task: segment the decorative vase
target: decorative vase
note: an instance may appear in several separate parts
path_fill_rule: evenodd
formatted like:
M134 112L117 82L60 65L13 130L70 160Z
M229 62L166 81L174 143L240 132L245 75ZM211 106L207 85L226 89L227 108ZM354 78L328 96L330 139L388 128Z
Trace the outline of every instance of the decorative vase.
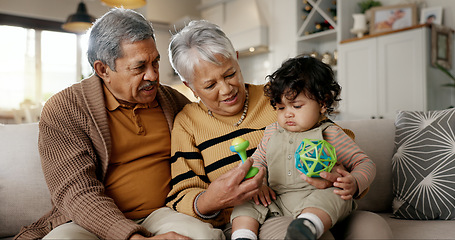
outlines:
M353 28L351 29L351 33L356 34L358 38L360 38L364 36L364 34L367 30L367 23L365 14L359 13L357 13L352 15L354 20Z

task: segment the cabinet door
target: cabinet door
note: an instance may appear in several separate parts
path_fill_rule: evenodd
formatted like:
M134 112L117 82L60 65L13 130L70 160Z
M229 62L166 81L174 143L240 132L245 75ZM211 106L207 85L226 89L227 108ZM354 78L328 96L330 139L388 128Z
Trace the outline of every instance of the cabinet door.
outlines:
M411 30L383 36L377 38L378 68L377 78L378 82L378 94L379 116L386 118L395 118L397 110L426 110L426 65L425 56L426 58L425 33L424 28Z
M342 119L367 119L376 116L378 109L377 103L376 78L376 39L365 39L365 40L342 44L339 47L338 76L339 82L342 88L340 107L340 114Z

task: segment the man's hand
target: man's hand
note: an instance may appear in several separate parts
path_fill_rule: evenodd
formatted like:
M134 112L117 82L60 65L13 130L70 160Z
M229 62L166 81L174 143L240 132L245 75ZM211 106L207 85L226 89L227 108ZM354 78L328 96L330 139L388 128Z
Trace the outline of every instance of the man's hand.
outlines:
M198 200L197 205L198 209L201 214L208 215L212 214L220 210L242 204L246 201L253 199L253 197L257 195L262 185L263 179L265 175L265 171L262 167L257 175L249 179L244 181L244 178L253 163L253 159L249 158L244 163L224 174L211 183L204 194L202 194Z
M147 238L139 234L134 234L129 238L130 240L143 239L165 239L169 240L176 239L182 239L187 240L191 239L191 238L181 235L175 232L167 232L169 233L162 234Z
M272 199L275 200L276 200L276 193L268 186L264 183L263 184L259 192L256 196L253 197L254 202L258 205L262 203L265 207L266 207L272 203Z
M352 199L358 190L358 188L357 183L355 179L350 173L346 171L341 169L337 169L337 172L342 176L337 178L337 181L333 183L334 186L341 189L338 189L334 190L334 193L340 196L342 199L347 200Z

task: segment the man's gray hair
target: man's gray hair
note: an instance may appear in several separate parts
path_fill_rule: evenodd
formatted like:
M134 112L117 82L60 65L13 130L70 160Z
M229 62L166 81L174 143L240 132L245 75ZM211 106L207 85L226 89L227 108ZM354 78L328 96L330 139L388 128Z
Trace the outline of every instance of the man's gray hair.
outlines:
M116 71L115 60L123 56L120 46L123 41L131 43L152 38L155 40L154 31L150 22L141 14L129 9L115 8L105 14L100 18L96 20L90 31L89 44L87 54L89 62L93 69L95 60L99 60L110 67L114 71Z
M206 61L220 66L222 63L216 59L215 55L221 55L226 59L232 58L236 59L236 52L231 42L219 26L204 20L197 20L192 21L179 32L172 36L169 48L169 57L171 65L180 77L182 81L185 81L191 84L193 79L194 67L200 60Z

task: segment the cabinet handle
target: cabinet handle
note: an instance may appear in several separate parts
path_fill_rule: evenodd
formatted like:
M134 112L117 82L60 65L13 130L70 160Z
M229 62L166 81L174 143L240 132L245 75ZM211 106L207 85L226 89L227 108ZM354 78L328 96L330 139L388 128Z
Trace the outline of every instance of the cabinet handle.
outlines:
M375 119L376 117L375 116L371 116L371 119Z
M384 119L384 117L382 116L380 116L379 119Z

